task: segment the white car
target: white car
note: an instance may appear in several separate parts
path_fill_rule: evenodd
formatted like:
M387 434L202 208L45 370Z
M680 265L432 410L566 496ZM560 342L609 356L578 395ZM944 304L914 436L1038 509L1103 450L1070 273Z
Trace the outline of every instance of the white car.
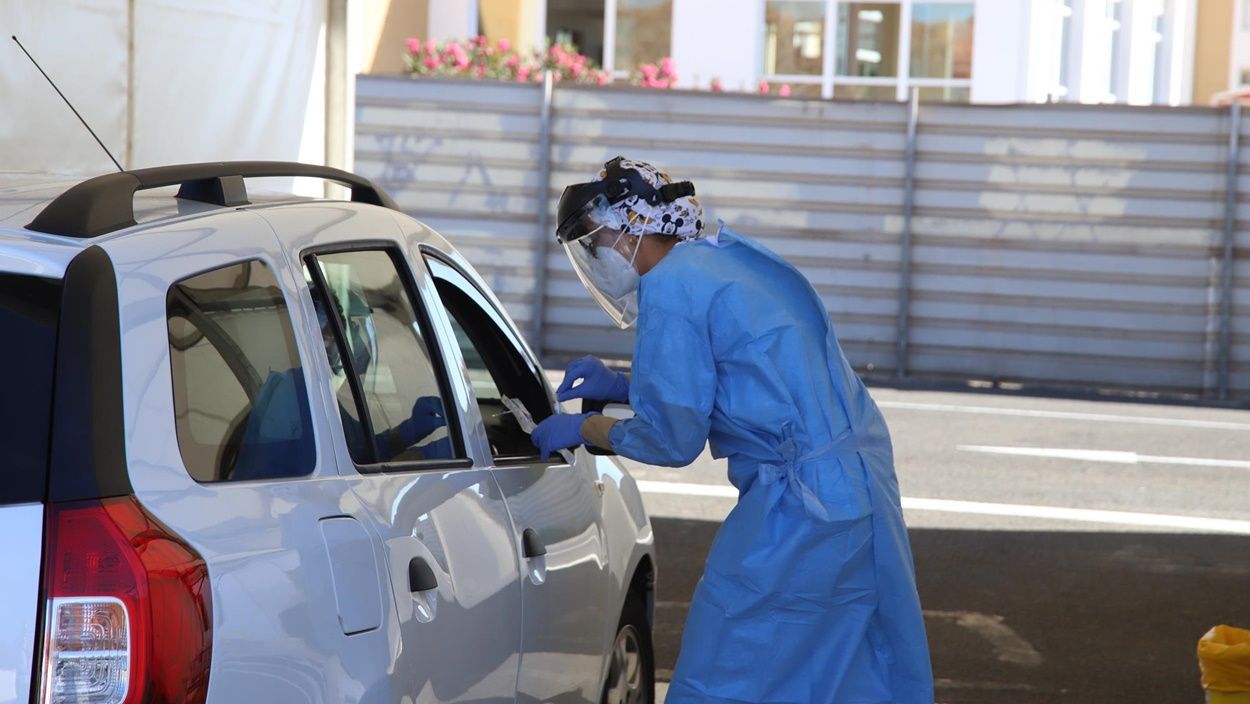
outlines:
M236 162L165 167L107 174L71 185L0 175L0 449L0 526L4 571L0 586L0 702L336 702L651 702L655 698L651 630L655 573L651 527L634 482L614 458L577 451L541 462L517 416L547 417L557 405L541 368L498 300L445 238L403 213L373 183L344 171L282 162ZM351 201L248 196L245 177L314 176L350 186ZM504 399L519 400L523 411L509 412Z

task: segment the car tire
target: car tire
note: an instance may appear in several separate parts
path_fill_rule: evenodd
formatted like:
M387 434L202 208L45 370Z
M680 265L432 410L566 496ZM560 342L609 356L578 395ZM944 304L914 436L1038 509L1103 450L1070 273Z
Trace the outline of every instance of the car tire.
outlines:
M655 664L650 625L642 600L631 597L625 605L609 655L609 666L601 700L602 704L655 704Z

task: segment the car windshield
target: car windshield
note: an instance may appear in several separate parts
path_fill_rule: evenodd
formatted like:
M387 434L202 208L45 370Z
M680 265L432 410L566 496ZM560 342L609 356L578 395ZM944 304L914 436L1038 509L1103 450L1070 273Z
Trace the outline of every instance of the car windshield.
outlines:
M6 477L0 484L0 505L42 501L46 490L56 340L62 282L57 280L0 272L0 334L6 342L0 346L0 370L4 370L0 383L0 427L5 429L0 435L0 452Z

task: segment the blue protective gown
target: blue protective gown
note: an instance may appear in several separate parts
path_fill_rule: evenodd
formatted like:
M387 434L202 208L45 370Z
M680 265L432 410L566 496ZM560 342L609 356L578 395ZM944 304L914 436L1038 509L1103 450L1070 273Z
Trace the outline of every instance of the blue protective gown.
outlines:
M714 456L728 458L729 479L739 491L739 501L719 531L691 605L668 702L785 702L853 704L933 704L932 673L887 427L879 411L843 355L821 300L806 279L791 265L756 242L722 228L716 240L679 245L640 280L639 322L630 399L636 417L614 424L610 437L613 449L624 456L655 465L682 466L694 461L708 440Z

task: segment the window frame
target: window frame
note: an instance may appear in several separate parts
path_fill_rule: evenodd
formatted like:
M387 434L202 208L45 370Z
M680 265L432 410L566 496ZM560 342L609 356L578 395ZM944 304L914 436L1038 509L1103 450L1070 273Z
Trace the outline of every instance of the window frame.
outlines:
M316 260L318 256L364 251L379 252L387 256L395 268L424 337L447 420L447 432L457 457L446 459L358 462L352 457L344 436L340 447L358 473L364 475L427 472L451 469L468 469L474 467L474 461L464 441L463 422L456 404L446 360L439 344L429 344L437 339L437 331L414 280L414 274L404 254L402 245L392 240L380 239L364 239L309 246L298 251L297 266L307 266L313 281L305 283L312 295L311 287L316 286L328 295L330 290ZM373 423L359 378L356 372L342 324L337 315L328 315L362 425L369 440L370 455L376 460ZM298 278L303 281L302 273Z
M887 87L895 89L895 101L902 102L909 100L912 89L929 88L965 89L971 92L973 76L965 79L922 77L911 77L912 8L914 4L972 5L974 28L976 15L974 0L793 0L791 1L824 5L823 69L821 75L770 74L763 72L767 62L765 42L760 41L757 65L760 78L772 84L785 83L792 85L821 85L821 99L838 99L838 87ZM890 77L872 77L844 76L837 74L838 28L838 11L841 4L851 4L852 1L896 5L900 7L897 65L899 75ZM757 18L761 38L766 30L768 0L759 0ZM973 54L976 49L974 32Z
M478 292L499 319L507 325L512 336L524 343L524 338L513 322L500 307L496 306L489 291L485 290L464 268L445 252L430 244L421 244L418 249L432 284L436 278L426 262L426 258L432 258L456 272ZM539 451L535 449L533 455L495 457L491 452L492 465L501 468L541 465L546 466L567 465L558 454L554 454L547 460L542 460ZM545 396L553 414L558 412L557 403L551 393L550 386L541 374L542 368L527 347L513 347L534 374L533 378ZM442 311L450 321L455 318L438 293L436 284L432 290ZM459 350L458 340L452 339L448 344L461 355L460 362L466 364ZM476 405L478 400L475 390L470 386L468 390ZM491 446L487 438L486 447ZM485 437L485 426L482 433Z
M617 16L618 0L604 0L603 25L603 56L599 66L617 79L628 78L637 67L620 68L615 65ZM545 4L541 15L542 29L540 36L545 40L551 39L547 19L547 10ZM669 55L671 57L675 43L676 27L670 14ZM677 0L673 0L674 4L671 12L675 14ZM577 47L580 52L582 47Z
M307 371L307 361L303 356L299 341L301 328L297 319L292 315L293 309L279 275L281 269L263 256L252 256L202 268L186 273L181 273L166 286L162 310L164 325L165 353L170 369L170 410L177 409L177 392L173 370L172 346L169 340L169 301L175 287L190 279L249 263L259 263L266 268L274 279L284 304L294 346L294 353L300 364L300 375L305 385L305 401L311 424L309 428L314 455L314 460L308 471L301 474L240 480L223 479L207 481L201 480L194 476L187 465L180 438L177 432L177 417L173 417L175 428L175 440L183 470L188 478L199 486L210 487L218 485L238 485L306 480L317 476L322 465L322 457L316 411L311 393L312 383ZM235 373L234 366L223 356L223 362Z

